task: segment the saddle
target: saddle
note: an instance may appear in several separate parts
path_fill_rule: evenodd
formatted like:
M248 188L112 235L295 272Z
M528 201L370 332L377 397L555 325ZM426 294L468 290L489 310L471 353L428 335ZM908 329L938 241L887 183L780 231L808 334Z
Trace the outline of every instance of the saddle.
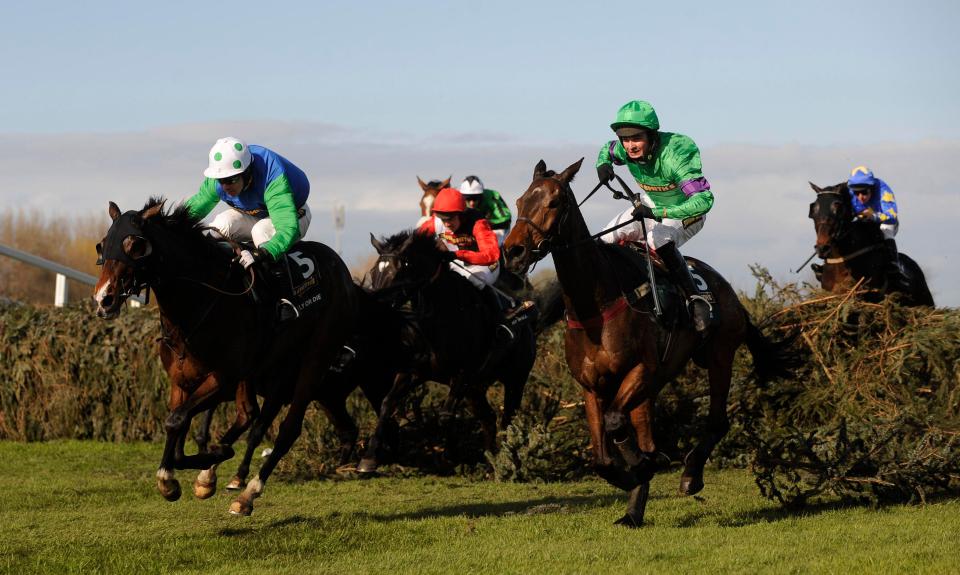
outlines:
M307 250L298 248L302 242L297 242L277 261L258 263L255 268L256 281L253 298L272 305L265 306L271 309L281 304L290 304L296 311L296 317L302 314L305 310L323 299L320 283L321 276L319 272L321 262ZM244 249L253 249L252 244L242 243Z
M658 320L661 325L669 329L681 322L692 325L692 319L687 311L686 300L691 294L687 294L671 279L669 270L654 249L649 251L653 268L658 299L660 303L662 315ZM604 244L612 258L621 260L624 267L632 268L639 278L628 282L626 278L621 278L621 289L628 304L633 305L651 294L651 287L647 272L647 248L645 242L627 242L622 245ZM712 306L716 306L716 299L710 291L703 272L698 267L698 262L688 262L687 264L698 290L698 295L706 300ZM718 314L714 313L712 317L716 318Z

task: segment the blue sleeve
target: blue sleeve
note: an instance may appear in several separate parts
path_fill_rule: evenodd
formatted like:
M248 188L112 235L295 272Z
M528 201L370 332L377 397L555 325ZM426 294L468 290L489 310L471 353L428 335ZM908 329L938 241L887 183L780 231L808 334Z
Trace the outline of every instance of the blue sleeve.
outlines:
M887 184L881 180L879 188L880 194L880 213L877 214L878 221L883 224L898 224L898 216L897 207L894 195L891 188Z

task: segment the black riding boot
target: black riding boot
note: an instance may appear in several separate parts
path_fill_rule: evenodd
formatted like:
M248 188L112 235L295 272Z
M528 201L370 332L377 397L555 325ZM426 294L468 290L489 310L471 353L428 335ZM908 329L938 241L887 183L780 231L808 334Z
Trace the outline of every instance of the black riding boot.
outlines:
M809 265L811 269L814 272L815 278L817 282L822 282L822 276L824 265L817 263L813 263Z
M260 281L257 286L261 297L267 301L276 304L276 317L279 322L284 322L299 317L299 312L296 306L292 301L289 273L287 266L287 256L282 256L282 261L264 262L262 268L263 272L260 276Z
M688 308L696 331L702 334L708 330L712 320L711 313L712 309L710 303L700 295L686 262L673 241L655 249L667 267L671 278L682 290L686 294Z
M496 314L495 320L497 324L496 328L495 341L501 344L508 344L514 340L514 333L506 324L504 307L501 299L491 285L485 285L481 292L486 301L487 308Z
M884 239L884 252L886 260L884 270L888 287L890 289L908 289L900 262L898 249L894 238Z

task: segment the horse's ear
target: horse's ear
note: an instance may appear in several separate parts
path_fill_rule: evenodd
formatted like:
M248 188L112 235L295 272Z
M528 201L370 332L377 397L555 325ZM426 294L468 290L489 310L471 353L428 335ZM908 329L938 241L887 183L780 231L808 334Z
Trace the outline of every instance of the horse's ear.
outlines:
M386 246L376 238L373 233L370 233L370 239L372 246L376 249L379 254L383 254L384 247Z
M121 214L120 209L114 202L110 201L108 207L108 213L112 220L116 220Z
M584 158L582 158L570 166L566 169L560 174L559 179L563 182L569 184L573 179L579 170L583 162Z
M818 194L822 192L822 189L813 183L812 182L808 182L812 189Z
M424 182L417 175L417 180L419 185L424 192L428 192L428 185Z
M151 206L142 212L141 216L145 221L156 216L161 213L164 205L165 201L162 201L152 206Z
M543 175L547 170L546 164L542 158L536 165L534 171L534 179L538 179L543 176Z
M441 183L441 189L444 189L450 187L450 182L452 178L452 175L451 175Z

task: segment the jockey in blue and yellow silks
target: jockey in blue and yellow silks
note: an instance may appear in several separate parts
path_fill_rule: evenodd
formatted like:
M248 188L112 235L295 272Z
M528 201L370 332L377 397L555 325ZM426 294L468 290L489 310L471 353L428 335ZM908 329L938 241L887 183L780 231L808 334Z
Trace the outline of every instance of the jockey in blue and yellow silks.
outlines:
M877 223L883 236L887 262L885 272L888 282L895 286L904 287L904 280L895 239L899 226L899 218L896 201L892 190L886 182L874 176L873 172L865 166L857 166L852 171L847 183L853 213L858 220Z

